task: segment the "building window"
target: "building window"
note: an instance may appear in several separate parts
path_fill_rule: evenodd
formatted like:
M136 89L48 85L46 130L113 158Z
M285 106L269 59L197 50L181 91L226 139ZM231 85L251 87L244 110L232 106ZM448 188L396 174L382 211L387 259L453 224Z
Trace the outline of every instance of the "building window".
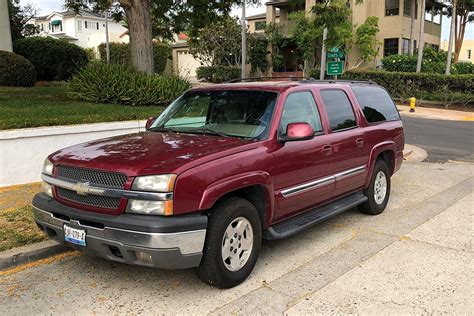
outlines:
M409 49L410 41L411 40L404 38L402 40L402 54L409 54Z
M399 15L399 13L400 5L399 0L385 0L385 15L388 16L395 16Z
M263 30L266 28L266 21L258 21L256 22L255 23L255 29L256 31Z
M78 31L82 31L82 21L77 21L77 27Z
M99 22L97 22L96 25L96 29L99 30Z
M469 49L467 51L467 59L471 59L472 55L472 51L473 50Z
M86 21L84 21L85 29L89 28L88 27L88 22Z
M399 39L397 38L392 38L388 39L384 39L384 57L395 54L398 54L399 52Z
M411 17L412 13L411 11L412 1L415 1L415 19L417 19L418 7L418 1L414 0L404 0L404 9L403 7L404 16Z
M441 14L437 9L433 14L433 23L438 24L438 25L441 24Z

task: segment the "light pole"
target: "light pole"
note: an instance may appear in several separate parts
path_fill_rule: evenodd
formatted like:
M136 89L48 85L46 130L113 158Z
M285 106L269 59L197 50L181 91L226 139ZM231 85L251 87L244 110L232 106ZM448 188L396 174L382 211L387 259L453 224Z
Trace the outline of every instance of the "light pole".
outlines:
M246 11L245 13L246 0L242 0L242 6L241 27L241 41L242 39L241 46L241 79L245 79L246 56Z
M108 22L108 10L106 10L104 11L105 29L106 47L106 61L108 65L110 62L110 54L109 39Z

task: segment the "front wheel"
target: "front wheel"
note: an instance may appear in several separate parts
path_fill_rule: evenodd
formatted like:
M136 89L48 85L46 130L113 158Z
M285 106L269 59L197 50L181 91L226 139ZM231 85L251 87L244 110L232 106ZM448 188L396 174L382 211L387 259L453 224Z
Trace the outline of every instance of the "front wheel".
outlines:
M389 169L385 161L381 160L377 160L373 172L371 181L368 188L363 193L368 197L368 201L358 207L360 212L372 215L377 215L383 212L387 205L389 199L390 193L391 182Z
M244 281L250 274L256 263L261 244L262 234L260 219L259 215L254 205L248 201L244 199L236 197L230 197L220 202L213 209L209 216L209 221L203 256L200 266L196 270L198 277L205 282L219 288L229 288L237 285Z

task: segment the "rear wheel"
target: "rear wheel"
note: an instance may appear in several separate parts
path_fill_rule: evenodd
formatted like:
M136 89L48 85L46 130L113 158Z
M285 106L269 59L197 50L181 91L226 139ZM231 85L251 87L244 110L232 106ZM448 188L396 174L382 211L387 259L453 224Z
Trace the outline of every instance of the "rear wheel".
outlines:
M209 217L209 221L203 256L200 266L196 270L198 276L203 281L219 288L229 288L237 285L244 281L250 274L256 263L261 244L262 234L260 219L259 215L253 204L244 199L236 197L230 197L217 204L212 211Z
M371 181L368 188L363 193L368 197L368 201L358 207L359 211L366 214L377 215L383 212L385 209L389 199L391 182L389 169L387 165L383 160L379 159L376 163L373 172Z

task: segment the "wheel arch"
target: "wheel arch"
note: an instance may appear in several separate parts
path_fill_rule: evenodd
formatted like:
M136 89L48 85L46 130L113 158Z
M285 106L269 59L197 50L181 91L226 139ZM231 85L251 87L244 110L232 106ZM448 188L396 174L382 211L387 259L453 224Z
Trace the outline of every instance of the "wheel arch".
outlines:
M273 216L274 205L273 186L269 174L265 172L256 172L237 175L214 183L205 190L199 205L199 210L210 210L219 201L227 197L234 196L246 199L253 204L258 211L263 229L267 228Z
M371 151L369 160L368 165L368 171L365 183L365 187L366 189L369 185L372 177L375 164L378 159L382 159L388 166L390 171L391 176L395 171L395 158L396 146L395 142L391 141L386 141L388 142L381 143L374 147Z

